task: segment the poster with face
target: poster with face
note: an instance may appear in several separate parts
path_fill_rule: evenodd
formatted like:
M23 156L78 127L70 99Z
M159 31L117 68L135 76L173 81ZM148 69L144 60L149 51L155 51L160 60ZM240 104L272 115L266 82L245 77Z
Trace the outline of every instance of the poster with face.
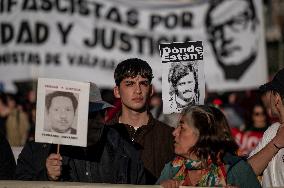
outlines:
M201 41L189 41L191 42L179 43L168 43L160 44L160 51L162 59L162 89L163 109L163 113L167 114L174 113L180 113L186 106L198 104L203 104L205 95L205 84L203 58L203 47Z
M80 146L86 147L87 143L88 110L89 100L89 90L91 84L87 83L65 80L53 79L45 78L39 78L38 81L37 97L36 120L36 125L35 142L40 142L69 145Z
M209 37L209 41L213 50L217 63L224 74L226 80L235 82L240 80L246 73L256 60L260 41L259 40L260 31L259 29L260 25L259 20L253 0L243 0L239 1L231 0L216 0L211 2L205 18L206 28Z

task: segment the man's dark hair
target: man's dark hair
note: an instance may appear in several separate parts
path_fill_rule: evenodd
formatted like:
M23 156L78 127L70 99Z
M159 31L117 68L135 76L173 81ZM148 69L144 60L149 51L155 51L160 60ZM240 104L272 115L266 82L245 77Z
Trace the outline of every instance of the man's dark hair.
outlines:
M71 92L56 91L51 93L50 93L46 95L45 100L45 105L47 110L49 111L53 98L58 97L60 96L69 98L72 102L72 103L74 110L74 114L78 106L78 102L77 99L73 93Z
M144 78L147 78L149 82L150 83L151 83L153 76L152 70L148 63L146 61L136 58L131 58L123 61L118 64L114 72L114 77L116 85L117 86L119 86L122 80L129 77L133 78L139 75Z
M178 81L182 78L189 74L191 71L193 74L195 82L194 91L194 92L196 95L196 99L199 99L198 81L198 79L197 70L195 70L194 65L190 63L191 64L185 65L181 63L172 63L171 67L169 71L168 78L168 82L173 84L172 85L172 86L176 95L178 94L177 85Z

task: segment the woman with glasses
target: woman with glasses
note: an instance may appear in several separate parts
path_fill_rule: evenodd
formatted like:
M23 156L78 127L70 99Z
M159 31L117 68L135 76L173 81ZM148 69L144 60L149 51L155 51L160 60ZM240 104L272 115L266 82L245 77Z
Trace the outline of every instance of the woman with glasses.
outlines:
M263 104L261 103L255 103L252 108L249 114L250 116L247 121L245 131L256 131L261 132L263 133L267 128L269 124L269 118L265 108Z

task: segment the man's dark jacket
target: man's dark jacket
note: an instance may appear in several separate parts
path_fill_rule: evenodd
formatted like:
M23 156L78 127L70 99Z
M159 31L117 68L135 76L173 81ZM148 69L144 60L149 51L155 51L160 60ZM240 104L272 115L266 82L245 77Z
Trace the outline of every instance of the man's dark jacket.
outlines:
M71 146L60 146L60 154L62 157L62 168L60 181L93 182L98 183L110 183L133 184L145 184L145 177L142 162L137 151L132 145L127 142L114 130L103 126L99 141L95 144L86 148ZM16 178L19 180L38 180L43 181L48 180L45 162L50 153L56 153L56 145L31 142L26 144L18 159L16 173Z
M149 119L147 125L144 125L135 130L133 126L125 124L119 123L119 118L120 112L107 124L115 129L127 140L135 146L141 151L141 158L145 167L146 184L155 184L155 183L159 177L162 170L167 162L171 161L174 157L173 144L174 139L172 134L173 128L153 118L152 114L149 112Z
M0 132L0 180L9 180L14 178L14 175L16 167L15 159L10 146L5 136L5 135Z

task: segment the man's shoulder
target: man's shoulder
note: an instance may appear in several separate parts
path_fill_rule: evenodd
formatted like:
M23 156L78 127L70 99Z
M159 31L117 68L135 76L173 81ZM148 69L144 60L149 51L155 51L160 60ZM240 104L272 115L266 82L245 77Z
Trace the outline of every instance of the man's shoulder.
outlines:
M280 124L281 123L277 122L275 123L274 123L268 127L266 131L264 132L263 137L274 137L275 136L280 125Z
M26 143L23 149L26 149L24 148L31 150L33 153L45 151L49 151L51 147L52 144L46 143L41 143L33 141L30 141Z
M118 131L112 127L107 126L105 129L107 133L107 141L110 145L112 149L124 156L131 157L129 158L134 158L139 157L139 153L137 149L130 143L126 139L122 137Z
M153 117L153 122L152 122L155 128L160 130L172 132L174 129L174 128L165 123L158 120L154 118Z
M278 122L276 122L272 124L268 127L268 129L273 130L278 130L278 129L280 125L280 123Z
M32 141L28 141L25 145L24 147L37 148L46 148L50 147L51 144L45 143L35 142L33 139Z
M268 127L268 128L264 133L261 140L260 141L256 147L250 152L249 157L249 158L256 154L258 152L268 144L275 136L280 125L281 124L277 122L275 123L274 123Z
M33 158L35 156L37 157L34 159L39 160L45 158L46 158L49 153L51 148L51 144L42 143L38 143L34 141L30 141L26 143L21 152L19 155L19 158Z
M148 136L155 137L155 138L158 143L158 139L159 140L163 142L168 142L172 143L173 139L173 137L172 133L174 129L174 128L158 120L154 119L154 121L152 121L152 125L150 130L148 130Z

